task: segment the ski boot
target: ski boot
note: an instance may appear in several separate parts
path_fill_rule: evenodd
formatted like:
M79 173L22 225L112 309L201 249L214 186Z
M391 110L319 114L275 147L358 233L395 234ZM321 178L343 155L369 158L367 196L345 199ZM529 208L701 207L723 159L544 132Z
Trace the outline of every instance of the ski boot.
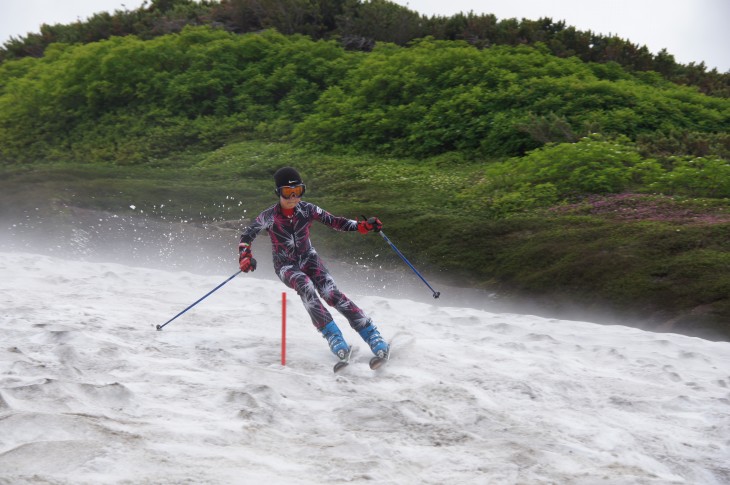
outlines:
M358 332L363 339L370 347L374 355L381 359L385 359L388 357L389 349L388 343L384 340L376 327L371 322L369 325L358 331Z
M339 359L344 360L347 356L349 352L349 347L345 341L340 330L334 321L332 321L320 330L323 336L327 341L331 350Z

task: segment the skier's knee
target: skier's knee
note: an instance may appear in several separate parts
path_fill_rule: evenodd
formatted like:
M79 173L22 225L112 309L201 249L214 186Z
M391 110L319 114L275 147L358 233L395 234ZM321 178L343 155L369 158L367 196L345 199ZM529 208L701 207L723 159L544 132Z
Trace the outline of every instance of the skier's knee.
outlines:
M297 293L301 296L307 296L309 297L316 296L316 289L312 281L307 278L306 281L298 282L297 287Z
M330 288L326 290L321 292L321 296L327 304L333 307L340 307L345 299L343 294L336 288Z

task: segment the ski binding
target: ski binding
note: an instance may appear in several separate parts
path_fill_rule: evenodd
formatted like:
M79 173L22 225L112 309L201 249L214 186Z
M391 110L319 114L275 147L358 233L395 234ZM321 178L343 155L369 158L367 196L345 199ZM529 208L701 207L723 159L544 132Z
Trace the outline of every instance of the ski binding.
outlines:
M350 359L355 350L355 346L351 346L345 356L336 363L333 368L333 372L336 373L345 367L349 365Z
M370 359L369 363L370 369L374 370L378 369L388 362L390 355L390 344L388 347L388 351L385 355L381 356L376 356Z

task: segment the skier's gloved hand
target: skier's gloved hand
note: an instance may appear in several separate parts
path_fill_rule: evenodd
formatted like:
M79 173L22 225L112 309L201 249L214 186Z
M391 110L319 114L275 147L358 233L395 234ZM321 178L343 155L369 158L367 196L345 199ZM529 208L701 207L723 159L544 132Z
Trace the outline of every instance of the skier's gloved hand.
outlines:
M241 243L239 246L239 266L241 271L245 273L251 271L255 271L256 267L256 260L252 258L252 253L249 244L245 243Z
M359 220L357 229L360 233L365 234L372 231L376 232L380 232L383 226L382 222L376 217L367 218L363 216L363 220Z

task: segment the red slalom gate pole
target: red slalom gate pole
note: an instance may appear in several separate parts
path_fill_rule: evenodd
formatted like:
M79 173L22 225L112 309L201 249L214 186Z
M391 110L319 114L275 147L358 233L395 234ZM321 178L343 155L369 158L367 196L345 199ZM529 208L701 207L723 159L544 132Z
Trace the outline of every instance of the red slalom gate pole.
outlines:
M281 358L281 362L282 366L286 366L286 293L282 291L282 335Z

